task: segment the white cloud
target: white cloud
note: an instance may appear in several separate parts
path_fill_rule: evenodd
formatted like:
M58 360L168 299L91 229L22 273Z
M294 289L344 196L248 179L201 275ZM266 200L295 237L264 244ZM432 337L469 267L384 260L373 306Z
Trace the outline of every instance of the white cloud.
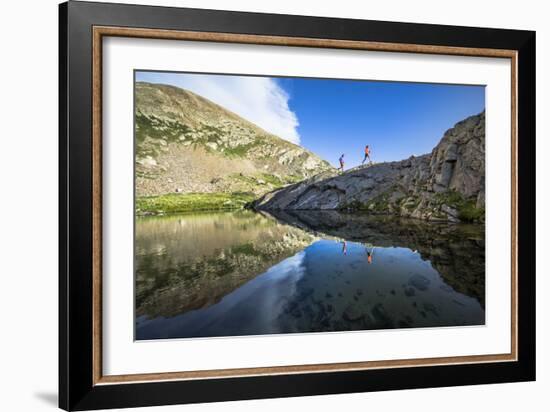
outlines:
M142 73L138 76L138 80L151 81L172 84L187 89L204 97L216 103L250 121L269 132L296 144L300 144L300 137L297 130L299 124L296 114L288 107L289 95L274 79L261 77L180 74L166 73Z

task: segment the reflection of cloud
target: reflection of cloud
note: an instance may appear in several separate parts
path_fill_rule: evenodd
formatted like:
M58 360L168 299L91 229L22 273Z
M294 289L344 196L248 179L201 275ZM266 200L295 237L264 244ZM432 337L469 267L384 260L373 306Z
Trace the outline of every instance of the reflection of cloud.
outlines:
M289 107L288 102L290 97L286 91L279 85L275 79L263 77L255 77L166 73L139 72L136 77L138 81L170 84L187 89L209 99L229 110L254 123L267 131L296 144L300 144L300 137L297 131L299 123L296 115Z
M284 302L288 302L297 293L297 284L304 275L305 271L304 261L306 253L302 251L290 257L271 267L267 272L250 282L252 293L247 297L256 301L254 305L257 312L256 317L260 324L267 325L271 325L276 328L270 332L278 332L277 319L284 309Z
M284 304L290 300L296 292L298 281L305 275L305 268L303 263L306 253L302 251L273 266L265 272L222 298L219 302L203 309L192 310L171 318L158 318L146 323L142 322L141 327L147 326L151 334L158 337L158 332L154 329L164 330L164 336L216 336L247 335L273 333L279 333L278 317L284 310Z
M265 275L272 279L291 278L294 282L298 280L303 276L304 270L303 263L306 255L304 251L302 251L286 259L275 265L268 270Z

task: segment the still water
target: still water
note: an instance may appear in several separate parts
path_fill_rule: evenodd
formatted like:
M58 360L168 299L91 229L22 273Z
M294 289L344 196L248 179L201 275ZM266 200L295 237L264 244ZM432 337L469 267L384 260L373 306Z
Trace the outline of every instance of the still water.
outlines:
M483 226L435 224L390 217L378 217L361 214L346 214L332 211L279 213L275 216L248 211L190 214L174 216L138 218L136 226L136 339L203 337L450 326L485 324L485 258Z

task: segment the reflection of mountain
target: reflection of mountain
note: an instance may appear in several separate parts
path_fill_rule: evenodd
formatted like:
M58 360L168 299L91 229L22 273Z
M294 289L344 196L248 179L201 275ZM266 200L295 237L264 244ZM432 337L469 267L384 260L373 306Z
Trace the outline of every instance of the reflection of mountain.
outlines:
M367 243L380 247L403 247L418 251L424 260L429 260L432 265L441 275L445 281L457 291L476 298L484 307L485 295L485 252L483 227L478 225L452 224L435 224L412 219L402 219L389 216L373 216L357 213L344 213L336 211L270 211L276 218L319 236L332 236L352 241Z
M168 317L191 310L210 306L235 289L282 260L295 254L307 246L314 240L314 236L297 228L279 224L274 220L252 212L241 211L236 213L200 214L138 220L136 234L136 314L151 317L163 316Z
M227 336L235 336L277 333L281 332L278 317L283 310L289 296L293 296L296 292L297 284L304 274L302 262L306 253L302 251L272 266L264 273L255 277L240 287L227 293L222 299L215 303L206 307L182 313L170 318L138 319L137 339L179 338L192 337Z

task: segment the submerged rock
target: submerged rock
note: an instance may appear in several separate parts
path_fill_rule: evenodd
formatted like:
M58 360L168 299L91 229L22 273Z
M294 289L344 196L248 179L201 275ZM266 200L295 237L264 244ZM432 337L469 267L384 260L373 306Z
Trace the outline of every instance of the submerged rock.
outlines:
M419 274L414 274L409 280L409 284L417 289L417 290L424 291L428 289L430 282L431 281L424 276Z
M383 328L389 328L393 327L393 321L389 315L386 311L382 303L376 304L372 310L372 314L376 323L378 327Z
M344 310L343 314L343 318L347 321L357 321L364 317L364 315L357 305L352 303Z
M415 296L415 289L412 287L406 287L404 290L404 292L405 296L410 297Z

